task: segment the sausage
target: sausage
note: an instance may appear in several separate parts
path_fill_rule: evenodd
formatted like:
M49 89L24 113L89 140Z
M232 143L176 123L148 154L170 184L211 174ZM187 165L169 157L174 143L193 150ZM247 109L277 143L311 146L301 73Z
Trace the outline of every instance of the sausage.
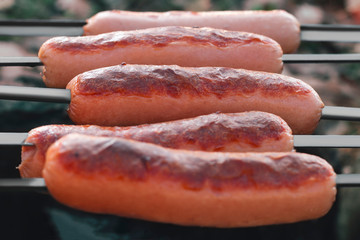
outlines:
M76 124L93 124L106 126L131 125L160 122L186 118L217 112L226 112L262 111L272 113L281 117L288 123L294 134L309 134L315 129L320 119L324 105L317 93L307 84L300 80L283 75L237 69L217 67L188 68L176 66L137 65L120 65L90 71L79 75L70 82L67 87L71 92L71 101L68 111L69 116Z
M36 177L42 177L41 173L44 165L46 152L49 146L62 137L71 133L77 133L97 136L120 137L145 142L154 143L169 148L195 150L209 151L240 152L293 151L293 138L291 130L284 120L277 116L269 113L259 112L246 112L244 113L227 113L229 114L217 113L193 118L155 124L126 127L105 127L85 125L49 125L36 128L30 131L25 142L33 144L33 146L22 146L22 162L18 168L20 172L21 177L29 178Z
M324 160L316 156L299 153L228 153L176 150L165 148L152 144L120 139L69 134L52 145L47 152L43 175L48 189L52 196L60 202L74 208L89 212L111 214L133 218L184 225L216 227L243 227L273 224L289 223L318 218L327 213L335 199L335 174L331 166Z
M270 37L279 43L285 53L295 52L300 44L300 25L297 19L292 15L283 10L263 11L219 11L197 12L184 11L156 12L140 12L120 11L114 10L101 12L88 19L87 23L84 27L84 35L94 35L107 32L117 31L132 30L165 26L170 26L209 27L234 31L250 32Z
M44 65L43 80L48 87L64 88L69 81L78 74L93 69L120 64L124 62L131 64L163 64L168 65L173 64L192 67L209 66L218 66L240 68L280 73L283 66L282 59L282 50L279 44L270 38L259 35L247 33L207 28L195 28L174 26L130 31L115 32L92 36L72 37L57 37L50 39L43 44L39 51L39 57Z

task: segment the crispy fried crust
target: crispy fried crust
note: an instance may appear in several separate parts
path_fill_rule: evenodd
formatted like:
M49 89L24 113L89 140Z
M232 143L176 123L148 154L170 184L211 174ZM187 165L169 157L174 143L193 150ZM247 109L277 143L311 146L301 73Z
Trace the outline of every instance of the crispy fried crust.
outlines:
M47 159L43 173L49 191L57 200L65 204L82 210L99 213L105 213L156 221L187 225L226 227L240 227L293 222L321 217L329 210L335 197L335 174L329 164L324 160L315 156L297 153L215 153L168 149L151 144L119 139L70 134L64 137L51 146L47 154Z
M248 33L207 28L166 27L110 33L92 36L78 37L56 37L45 42L39 50L39 57L44 65L44 74L43 79L48 87L65 87L68 82L78 74L93 69L120 64L124 62L134 64L161 64L168 65L172 64L195 67L206 66L218 66L240 68L280 73L282 69L282 50L279 44L272 39L259 35Z
M217 111L226 112L261 111L273 113L283 118L289 125L295 134L309 134L315 129L320 118L322 109L324 105L317 93L307 84L297 79L278 74L229 68L215 67L189 68L172 65L134 65L126 64L94 70L78 75L66 87L71 90L71 103L69 107L69 117L78 124L117 125L133 125L174 120L212 113Z
M194 118L156 124L135 126L131 127L106 127L83 125L51 125L39 127L30 131L26 142L34 144L34 146L22 146L22 161L19 167L21 177L42 177L41 173L45 162L45 155L49 146L62 137L71 133L78 133L97 136L121 137L144 142L154 143L166 147L180 149L211 151L247 152L280 151L292 151L293 147L293 139L291 130L284 120L272 114L261 112L248 112L244 113L230 113L226 114L218 113L202 116Z
M107 32L140 29L164 26L186 26L209 27L234 31L252 32L270 37L279 43L285 53L295 52L300 43L300 24L294 16L282 10L264 11L218 11L196 12L183 11L157 12L136 12L111 10L98 13L89 19L84 27L84 35L94 35Z

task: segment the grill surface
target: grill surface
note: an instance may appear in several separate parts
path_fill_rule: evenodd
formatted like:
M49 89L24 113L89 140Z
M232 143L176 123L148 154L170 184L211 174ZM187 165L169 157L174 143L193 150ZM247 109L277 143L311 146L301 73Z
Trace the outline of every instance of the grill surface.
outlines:
M156 223L105 215L97 215L74 210L57 203L47 192L41 189L29 191L25 189L2 189L0 193L1 229L0 235L6 239L204 239L237 239L241 238L250 239L337 239L338 230L337 219L339 203L342 199L340 194L329 214L318 220L292 224L251 228L223 229L192 227L186 227ZM4 105L11 104L13 110L4 113L0 122L8 124L0 126L0 132L9 131L26 132L32 128L45 124L60 123L71 124L65 112L66 106L61 104L33 103L15 103L11 101L2 101ZM0 173L1 178L18 178L18 172L15 168L20 162L20 147L0 147L1 152ZM321 156L330 161L339 173L341 167L337 161L337 151L333 149L303 149L302 151ZM325 122L320 124L318 133L322 132L325 127L331 123ZM39 107L46 109L38 112Z

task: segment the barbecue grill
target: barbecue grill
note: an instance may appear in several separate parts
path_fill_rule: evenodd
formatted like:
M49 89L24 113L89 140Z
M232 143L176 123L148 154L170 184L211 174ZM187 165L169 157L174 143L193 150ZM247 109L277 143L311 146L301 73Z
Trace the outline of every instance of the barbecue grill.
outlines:
M187 239L199 239L203 238L216 239L248 238L255 239L292 239L296 237L307 239L336 239L336 221L338 205L341 200L341 194L329 213L324 217L318 220L282 225L250 228L228 229L221 229L177 226L169 224L155 223L106 215L91 214L71 209L58 203L47 193L43 179L19 180L17 171L15 167L20 163L20 147L18 142L12 144L9 137L8 146L0 146L0 150L8 153L6 158L1 162L0 200L2 216L0 236L5 236L10 239L75 239ZM38 35L80 35L79 26L83 25L84 21L30 21L2 21L0 25L9 25L0 29L0 34L37 36ZM354 26L341 26L303 25L302 30L309 33L303 35L302 40L322 41L329 38L333 41L358 39L360 27ZM284 62L290 63L339 62L360 62L360 54L328 54L320 55L306 54L302 55L293 54L284 56ZM48 95L39 100L39 93L41 89L26 89L26 96L21 95L17 88L10 91L10 98L0 94L3 99L10 99L32 101L55 101ZM38 66L42 63L36 58L4 58L0 57L0 66ZM360 114L358 109L350 109L346 112L339 112L336 108L328 113L330 119L359 120ZM332 149L318 149L302 148L301 151L321 156L335 164L336 152ZM60 104L52 120L45 122L39 122L37 126L53 123L71 123L64 112L66 105ZM359 185L359 177L355 176L354 178L343 180L345 185L352 184ZM22 125L16 130L25 132L36 126ZM16 115L12 118L20 124L28 119L18 119ZM358 142L353 140L354 145L349 147L358 147ZM339 165L334 165L335 170L339 170ZM10 128L1 131L15 131ZM63 99L59 101L65 102L69 99ZM26 26L23 28L17 28L17 26ZM44 89L47 93L50 89Z

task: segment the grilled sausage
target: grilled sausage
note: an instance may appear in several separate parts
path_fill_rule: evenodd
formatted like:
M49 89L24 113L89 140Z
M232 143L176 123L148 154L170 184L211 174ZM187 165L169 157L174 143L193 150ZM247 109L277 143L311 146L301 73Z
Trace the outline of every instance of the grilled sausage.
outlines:
M153 143L170 148L207 151L242 152L264 152L269 151L278 152L293 151L293 139L291 130L284 120L277 116L269 113L259 112L247 112L245 113L230 113L226 114L218 113L193 118L155 124L129 127L110 127L70 125L51 125L39 127L30 131L28 137L25 142L33 144L33 146L22 146L22 161L19 167L20 175L25 178L36 177L42 177L41 173L44 165L46 152L49 146L62 137L71 133L78 133L97 136L122 137L139 141Z
M44 65L44 73L43 78L46 85L50 87L64 88L69 81L78 74L93 69L120 64L124 62L138 64L163 64L167 65L174 64L182 66L198 67L203 66L218 66L240 68L278 73L282 71L282 51L280 45L270 38L254 34L206 28L174 27L162 27L142 30L115 32L93 36L77 37L55 37L45 42L40 49L39 56Z
M331 166L324 160L316 156L298 153L227 153L175 150L164 148L156 145L121 139L87 136L71 134L62 138L49 148L43 174L48 189L55 199L64 204L85 211L110 214L134 218L185 225L220 227L242 227L272 224L289 223L321 217L329 211L335 198L335 174Z
M315 129L320 118L322 109L324 105L317 93L307 84L299 80L284 75L227 68L216 67L188 68L173 66L137 65L120 65L94 70L78 75L66 87L71 90L71 101L68 112L71 119L77 124L116 125L134 125L175 120L213 113L218 111L227 112L262 111L278 115L288 123L294 134L309 134Z
M209 27L234 31L250 32L267 36L273 39L279 43L285 53L290 53L296 51L300 42L300 24L294 16L282 10L264 11L220 11L198 12L177 11L165 12L141 12L119 11L114 10L101 12L88 19L87 23L84 27L84 35L93 35L115 31L133 30L164 26L170 26Z

